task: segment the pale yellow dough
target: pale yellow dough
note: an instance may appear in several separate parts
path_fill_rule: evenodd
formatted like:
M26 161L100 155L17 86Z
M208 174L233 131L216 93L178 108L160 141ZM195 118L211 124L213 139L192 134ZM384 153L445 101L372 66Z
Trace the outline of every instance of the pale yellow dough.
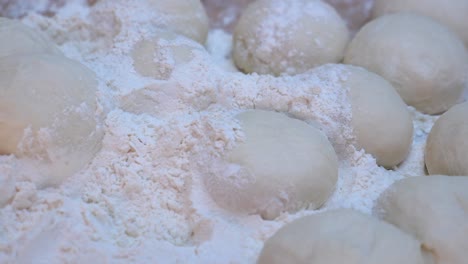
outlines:
M314 67L329 63L335 63L342 60L345 48L349 39L349 33L345 23L333 7L321 1L315 0L300 0L294 1L272 0L259 0L250 4L243 12L234 31L233 59L237 67L247 73L253 73L278 75L285 74L292 75L302 73Z
M3 57L12 55L37 54L43 53L60 55L61 53L52 41L45 35L26 26L18 21L0 17L0 58Z
M257 263L262 264L304 264L308 263L319 264L397 264L430 264L431 257L424 254L421 250L420 243L412 237L393 226L370 216L348 209L339 209L300 218L286 225L266 241Z
M428 137L425 152L425 161L429 174L458 175L468 175L468 102L466 102L455 106L450 109L439 118L434 125Z
M284 114L260 110L253 110L240 113L237 117L240 122L246 140L239 144L227 157L231 164L229 168L224 169L222 175L213 175L207 179L207 187L216 202L220 205L234 212L253 214L259 214L266 219L273 219L283 212L293 212L305 208L316 209L323 204L334 190L338 175L338 160L333 148L327 138L321 131L302 121L288 117Z
M468 66L468 55L462 42L453 32L437 22L427 17L412 13L398 13L380 17L366 24L357 34L349 45L344 59L344 63L361 66L380 75L390 81L405 102L423 113L434 114L444 112L458 101L465 86Z
M374 209L375 214L384 220L402 229L421 241L424 249L433 253L437 264L465 264L467 259L468 245L468 176L455 177L449 176L421 176L406 178L397 182L384 192L378 200Z
M0 58L0 154L14 154L22 160L27 160L26 165L30 165L47 176L43 179L30 179L40 186L47 186L59 184L63 179L83 168L100 148L103 134L101 128L102 120L98 113L98 108L96 95L97 89L97 82L94 73L79 63L60 56L46 55L32 55L28 56L13 56Z

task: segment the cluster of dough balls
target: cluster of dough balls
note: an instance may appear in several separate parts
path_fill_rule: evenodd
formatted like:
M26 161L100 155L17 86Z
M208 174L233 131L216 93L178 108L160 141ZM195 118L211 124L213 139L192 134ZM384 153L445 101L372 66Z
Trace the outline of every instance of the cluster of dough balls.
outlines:
M78 171L88 163L99 149L103 134L100 128L102 122L96 97L97 87L97 81L94 73L78 62L63 57L56 46L43 35L15 21L0 18L0 40L2 44L0 50L0 154L5 155L13 154L25 162L24 166L30 166L35 170L40 172L45 178L31 180L41 187L58 184L66 177Z
M337 209L300 218L284 226L266 241L257 263L262 264L281 264L285 263L294 264L304 263L325 264L335 263L358 264L393 264L397 263L406 264L428 264L431 256L422 251L420 242L392 225L350 209Z
M462 41L450 30L430 18L418 14L403 12L380 17L370 22L363 27L349 44L344 60L345 63L364 67L380 75L390 81L405 102L423 113L434 114L444 112L456 103L459 99L466 83L466 75L468 68L468 56Z
M437 120L432 128L427 140L425 152L425 163L429 174L456 175L468 175L468 102L466 102L455 106L450 109Z
M396 226L421 241L423 248L434 256L436 264L466 264L468 245L468 176L421 176L406 178L395 183L379 197L373 212L382 219Z
M300 209L307 208L315 209L320 207L328 198L334 190L338 175L338 161L334 150L327 138L320 130L302 121L291 118L283 114L269 111L257 110L251 110L237 114L245 139L229 153L227 158L231 167L223 170L221 174L207 175L205 179L208 191L219 205L232 211L248 214L259 214L265 219L274 219L283 212L294 212Z
M271 74L275 75L288 74L292 75L304 72L316 66L328 63L336 63L342 60L345 48L349 38L349 33L345 23L333 7L321 1L315 0L297 0L293 1L273 0L257 0L250 4L243 12L234 30L233 59L238 68L247 73Z
M163 21L167 30L183 35L196 41L202 44L205 44L209 29L209 19L203 5L200 0L146 0L154 11L161 14L165 21Z

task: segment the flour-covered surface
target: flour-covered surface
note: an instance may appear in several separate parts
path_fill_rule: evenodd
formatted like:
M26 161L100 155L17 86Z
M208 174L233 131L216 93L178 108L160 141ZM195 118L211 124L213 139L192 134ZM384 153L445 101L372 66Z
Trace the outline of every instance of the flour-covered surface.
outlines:
M257 108L280 111L315 125L324 131L334 146L340 159L339 179L335 192L321 210L344 207L356 209L369 214L378 195L395 181L403 177L422 175L424 171L423 153L426 137L436 118L413 111L415 128L413 147L407 160L396 170L388 170L377 166L374 158L353 146L354 141L350 125L351 115L347 91L340 83L347 75L340 67L327 65L297 76L274 77L254 74L245 75L235 70L230 58L231 35L219 29L211 30L205 49L194 49L190 59L182 63L166 60L171 72L166 80L158 80L140 76L134 68L131 55L134 45L143 38L150 38L168 22L164 15L152 12L142 0L100 0L90 7L86 2L75 0L56 8L55 15L45 16L34 11L21 16L24 23L47 34L55 41L66 56L79 61L94 71L100 79L99 95L107 115L102 149L88 166L56 188L41 189L28 179L34 178L34 171L20 173L20 164L14 156L0 156L0 205L6 204L0 211L0 263L83 263L254 263L266 239L287 222L318 211L305 210L292 214L285 213L273 221L266 221L257 215L240 215L227 212L216 205L207 192L203 177L228 167L222 156L244 138L241 129L234 116L241 110ZM367 12L369 7L364 4L361 9ZM11 15L19 14L12 9Z

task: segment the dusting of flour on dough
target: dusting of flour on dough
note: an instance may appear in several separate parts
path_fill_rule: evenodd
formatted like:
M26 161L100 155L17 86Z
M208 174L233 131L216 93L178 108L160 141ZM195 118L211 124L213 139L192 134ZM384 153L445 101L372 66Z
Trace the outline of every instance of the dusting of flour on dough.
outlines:
M356 209L369 214L378 195L395 181L403 177L420 175L424 171L423 152L426 138L435 118L413 112L415 119L415 138L410 156L401 167L393 171L377 166L374 158L352 146L351 111L347 96L348 88L341 85L347 74L339 67L323 66L300 75L277 77L256 74L245 75L234 70L230 57L231 35L216 30L211 32L207 44L209 53L202 50L194 52L191 61L174 66L168 80L157 80L140 76L133 67L131 51L136 43L144 38L151 38L164 20L163 15L151 12L138 0L118 1L100 0L91 8L76 0L58 10L56 16L46 17L30 12L22 21L46 33L59 44L63 53L91 68L98 75L100 96L107 114L103 147L90 164L59 187L42 189L26 179L35 177L34 171L26 171L28 177L16 175L18 160L12 156L0 156L0 205L7 204L0 211L0 263L29 262L40 259L50 263L144 263L153 262L176 263L254 263L266 239L287 222L318 211L303 210L295 214L284 213L273 221L263 221L259 215L241 216L219 208L205 191L201 176L223 166L223 155L242 140L242 131L234 116L240 111L253 108L280 111L318 127L329 137L340 157L339 180L334 194L321 210L344 207Z

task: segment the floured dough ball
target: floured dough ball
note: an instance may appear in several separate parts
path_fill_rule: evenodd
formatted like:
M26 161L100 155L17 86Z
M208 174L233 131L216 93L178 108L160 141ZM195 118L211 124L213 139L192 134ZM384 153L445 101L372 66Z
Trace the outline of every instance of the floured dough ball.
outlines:
M100 128L101 122L96 98L97 82L94 73L79 63L63 57L48 55L32 55L30 56L11 56L0 59L0 154L14 154L48 177L44 179L31 179L41 186L48 186L60 183L62 179L76 172L82 168L89 162L100 147L103 134Z
M416 237L423 244L423 248L433 253L437 264L466 264L468 248L468 177L464 176L457 177L443 176L422 176L420 177L409 177L395 183L381 195L376 204L374 211L379 217Z
M467 21L468 7L468 0L452 0L448 1L432 0L394 0L390 1L386 0L376 0L372 12L373 17L378 17L386 14L404 11L410 11L424 15L432 18L447 26L448 27L458 34L468 48L468 25Z
M193 60L195 50L203 51L203 47L197 43L173 32L165 31L161 31L154 37L150 39L143 39L136 43L131 53L133 60L133 64L136 71L143 76L150 77L161 80L165 80L169 79L175 67Z
M450 109L439 118L435 123L428 137L425 152L425 161L429 174L458 175L468 175L468 164L467 160L468 154L468 102L466 102L455 106Z
M273 264L277 263L300 264L306 263L323 264L341 263L352 264L393 264L397 263L406 264L422 264L429 263L431 256L422 252L420 242L393 226L370 216L348 209L339 209L300 218L286 225L270 238L266 242L257 263L262 264Z
M364 67L380 75L391 82L402 98L407 104L413 106L420 111L429 114L441 113L455 104L460 97L466 81L466 72L468 68L468 56L464 46L460 39L448 29L431 19L420 15L409 13L398 13L377 18L364 26L350 43L344 59L345 63Z
M208 190L219 205L232 211L250 214L259 214L265 219L273 219L281 213L286 211L293 212L303 208L315 209L321 206L328 198L334 189L338 174L338 166L337 157L331 144L322 132L302 121L290 118L283 114L260 110L253 110L241 113L237 116L245 136L245 141L236 146L227 156L230 166L226 168L219 174L209 176L205 183Z
M385 167L392 167L397 165L405 159L409 152L412 143L413 133L413 125L411 116L405 104L390 83L381 77L360 67L346 65L338 67L343 67L349 74L343 84L349 88L351 101L352 113L352 127L357 140L358 145L374 156L378 164Z
M202 44L205 44L209 29L209 19L203 5L200 0L147 0L153 9L157 12L161 14L161 18L165 23L167 29L186 36Z
M61 53L52 41L48 39L45 35L28 27L17 21L0 17L0 57L3 57L13 55L28 54L43 53L60 55Z
M257 72L255 73L279 75L284 73L292 75L304 72L314 67L324 64L338 62L342 60L345 47L349 39L349 34L345 23L331 5L317 0L297 0L293 1L273 0L259 0L250 4L243 12L234 31L233 59L238 68L248 73Z

